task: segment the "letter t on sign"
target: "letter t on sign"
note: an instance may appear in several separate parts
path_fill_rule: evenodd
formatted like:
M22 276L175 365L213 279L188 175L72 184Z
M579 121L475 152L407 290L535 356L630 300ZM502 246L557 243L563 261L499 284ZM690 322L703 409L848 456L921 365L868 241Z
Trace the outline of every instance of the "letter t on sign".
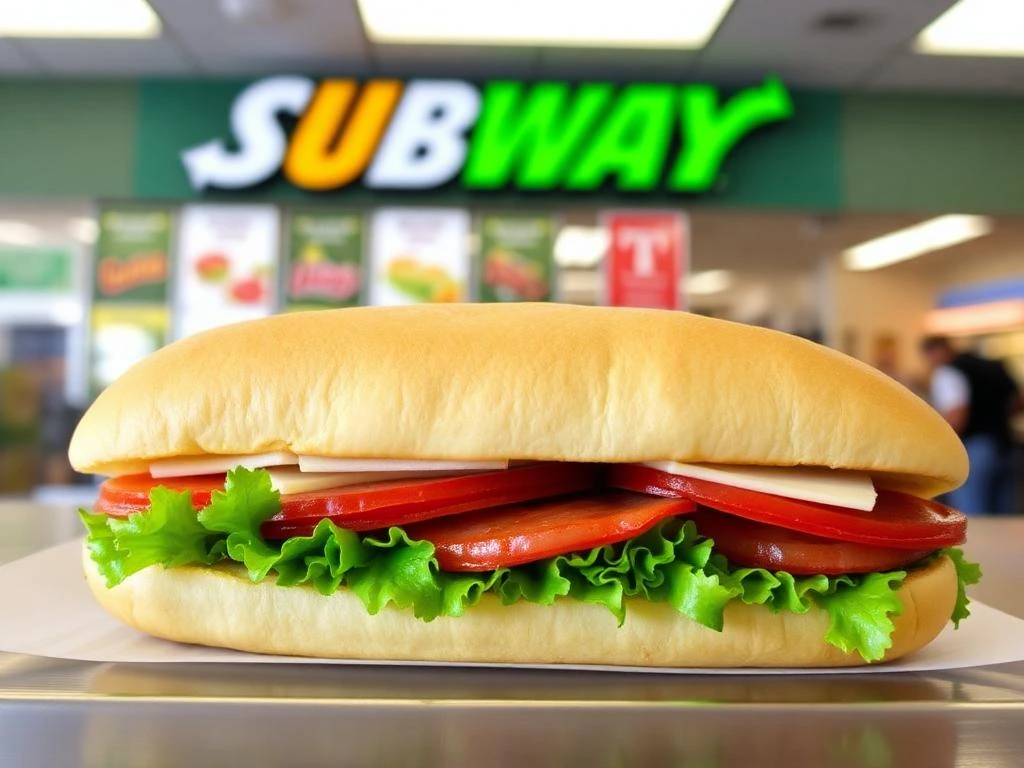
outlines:
M675 211L636 211L620 210L603 212L600 220L609 233L609 248L605 261L606 290L604 298L608 305L676 309L683 308L683 297L680 291L680 281L686 271L688 262L688 226L685 216Z

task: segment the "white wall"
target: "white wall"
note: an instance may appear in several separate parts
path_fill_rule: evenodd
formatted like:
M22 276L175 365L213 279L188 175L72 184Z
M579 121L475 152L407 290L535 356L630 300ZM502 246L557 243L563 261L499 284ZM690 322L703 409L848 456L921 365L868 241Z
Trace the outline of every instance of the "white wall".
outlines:
M918 343L923 334L924 315L934 306L937 290L935 278L909 265L868 272L847 272L834 258L826 266L832 301L827 311L826 343L873 365L875 344L880 337L890 335L895 338L897 353L897 372L904 378L916 378L922 374L924 367L918 351Z
M1019 249L1008 249L995 254L986 254L984 258L970 259L961 259L944 265L936 276L940 290L969 286L974 284L1024 277L1024 242Z

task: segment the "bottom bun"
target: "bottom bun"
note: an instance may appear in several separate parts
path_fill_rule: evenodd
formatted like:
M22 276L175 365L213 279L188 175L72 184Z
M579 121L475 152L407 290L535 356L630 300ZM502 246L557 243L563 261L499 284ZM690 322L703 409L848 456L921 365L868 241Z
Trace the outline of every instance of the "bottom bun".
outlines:
M239 565L225 564L212 567L146 568L109 590L85 550L84 561L87 580L98 601L119 620L151 635L175 641L269 654L372 660L681 667L824 667L864 665L857 653L845 653L823 641L829 622L826 612L816 609L801 615L733 602L726 607L724 631L716 632L691 621L668 606L635 599L627 602L626 621L622 627L605 607L565 599L548 607L524 602L505 607L490 593L461 617L422 622L409 611L388 607L370 616L355 595L342 589L328 598L307 587L277 587L271 579L253 584ZM953 610L957 587L955 570L948 558L940 558L928 567L910 573L898 592L903 605L885 661L899 658L930 643L944 627Z

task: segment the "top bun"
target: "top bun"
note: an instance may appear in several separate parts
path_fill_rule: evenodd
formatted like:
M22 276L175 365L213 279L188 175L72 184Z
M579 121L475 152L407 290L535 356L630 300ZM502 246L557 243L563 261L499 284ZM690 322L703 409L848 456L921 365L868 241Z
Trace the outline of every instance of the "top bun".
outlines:
M960 485L967 473L967 458L958 437L932 408L886 375L826 347L779 332L679 312L544 304L473 304L345 309L280 315L215 329L171 344L138 363L102 393L81 419L70 444L70 459L77 471L116 474L145 472L151 460L212 454L249 454L280 450L339 457L451 459L519 459L626 462L666 459L756 465L808 465L869 471L880 485L929 496Z

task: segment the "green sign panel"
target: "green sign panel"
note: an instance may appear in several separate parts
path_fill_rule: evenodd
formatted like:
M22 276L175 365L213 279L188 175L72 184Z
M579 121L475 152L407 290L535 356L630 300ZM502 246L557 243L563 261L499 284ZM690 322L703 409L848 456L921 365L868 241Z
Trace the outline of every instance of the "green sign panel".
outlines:
M28 291L63 292L71 290L73 286L73 259L70 251L62 248L22 247L0 246L0 291Z
M642 192L649 201L679 200L778 206L837 207L840 201L839 145L840 99L834 95L791 93L776 77L735 91L699 83L636 83L632 84L498 81L317 79L300 76L277 76L251 82L144 81L139 91L140 119L135 185L138 196L229 199L242 193L248 198L307 200L319 195L344 193L354 200L400 199L401 194L430 192L432 200L466 201L481 193L523 192L614 201Z
M93 286L94 301L128 303L166 303L169 275L172 215L168 209L146 208L107 208L100 213L100 231L96 249Z
M552 284L553 221L549 216L521 214L484 215L480 222L481 242L479 276L479 299L486 302L525 301L543 301L551 298Z
M359 303L363 249L363 220L360 214L347 212L299 211L291 214L289 221L288 250L288 266L285 276L285 308L292 309L354 306Z

